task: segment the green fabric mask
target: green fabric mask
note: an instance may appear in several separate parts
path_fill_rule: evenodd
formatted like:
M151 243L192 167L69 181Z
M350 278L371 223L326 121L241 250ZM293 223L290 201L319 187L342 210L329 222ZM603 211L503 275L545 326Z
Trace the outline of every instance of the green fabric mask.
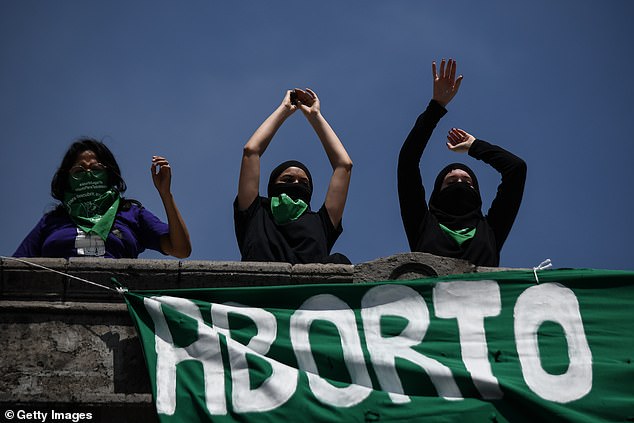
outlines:
M272 197L270 202L271 204L271 211L274 219L277 224L284 224L296 220L305 212L308 207L307 203L300 199L295 201L285 194L283 192L280 196Z
M443 231L457 242L460 247L465 241L466 241L474 237L476 232L476 228L467 228L455 231L450 229L447 227L439 223L440 226Z
M105 241L110 231L115 219L120 200L118 191L107 185L108 176L106 171L94 171L82 172L78 175L69 176L69 191L65 192L63 203L72 220L79 228L88 233L93 232Z

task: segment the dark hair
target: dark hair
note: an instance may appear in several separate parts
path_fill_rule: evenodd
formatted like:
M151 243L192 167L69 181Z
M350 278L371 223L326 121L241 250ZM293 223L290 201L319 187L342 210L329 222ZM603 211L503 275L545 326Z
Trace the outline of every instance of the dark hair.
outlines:
M65 191L68 189L68 179L69 171L74 164L79 154L85 151L89 150L94 152L99 162L106 166L108 174L108 183L122 193L128 188L120 174L120 169L112 153L103 142L90 138L80 138L71 145L66 152L59 167L53 177L51 184L51 196L59 201L63 201Z

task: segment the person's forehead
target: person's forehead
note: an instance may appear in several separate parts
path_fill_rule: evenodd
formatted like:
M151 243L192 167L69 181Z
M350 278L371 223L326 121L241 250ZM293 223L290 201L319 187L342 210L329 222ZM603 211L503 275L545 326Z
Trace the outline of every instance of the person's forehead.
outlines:
M292 175L296 176L297 175L302 176L307 178L307 176L306 172L302 169L297 167L291 166L283 171L280 175L280 176L287 175Z
M466 177L471 178L471 177L467 171L460 169L454 169L447 173L445 177L445 178L457 176L462 177Z

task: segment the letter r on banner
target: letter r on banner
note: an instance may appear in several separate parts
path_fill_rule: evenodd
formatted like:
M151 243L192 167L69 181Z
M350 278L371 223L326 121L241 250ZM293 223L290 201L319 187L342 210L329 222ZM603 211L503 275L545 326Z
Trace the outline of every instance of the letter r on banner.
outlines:
M404 394L404 390L396 369L396 358L407 360L419 366L427 373L440 396L449 400L461 400L462 396L450 369L434 359L415 351L412 347L421 343L426 333L430 321L428 308L422 296L410 287L399 285L381 285L371 289L362 297L362 315L366 341L375 371L379 379L382 389L388 392L392 401L396 403L405 403L410 402L410 398ZM381 333L381 318L385 316L398 316L408 321L407 325L398 336L384 337Z

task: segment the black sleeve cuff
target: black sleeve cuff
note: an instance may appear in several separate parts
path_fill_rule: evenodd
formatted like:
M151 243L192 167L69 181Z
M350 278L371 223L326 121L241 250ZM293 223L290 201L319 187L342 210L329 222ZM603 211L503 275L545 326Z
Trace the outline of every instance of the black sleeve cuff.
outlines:
M468 153L471 157L473 157L477 159L486 151L491 147L491 144L486 141L480 139L476 139L469 148Z

